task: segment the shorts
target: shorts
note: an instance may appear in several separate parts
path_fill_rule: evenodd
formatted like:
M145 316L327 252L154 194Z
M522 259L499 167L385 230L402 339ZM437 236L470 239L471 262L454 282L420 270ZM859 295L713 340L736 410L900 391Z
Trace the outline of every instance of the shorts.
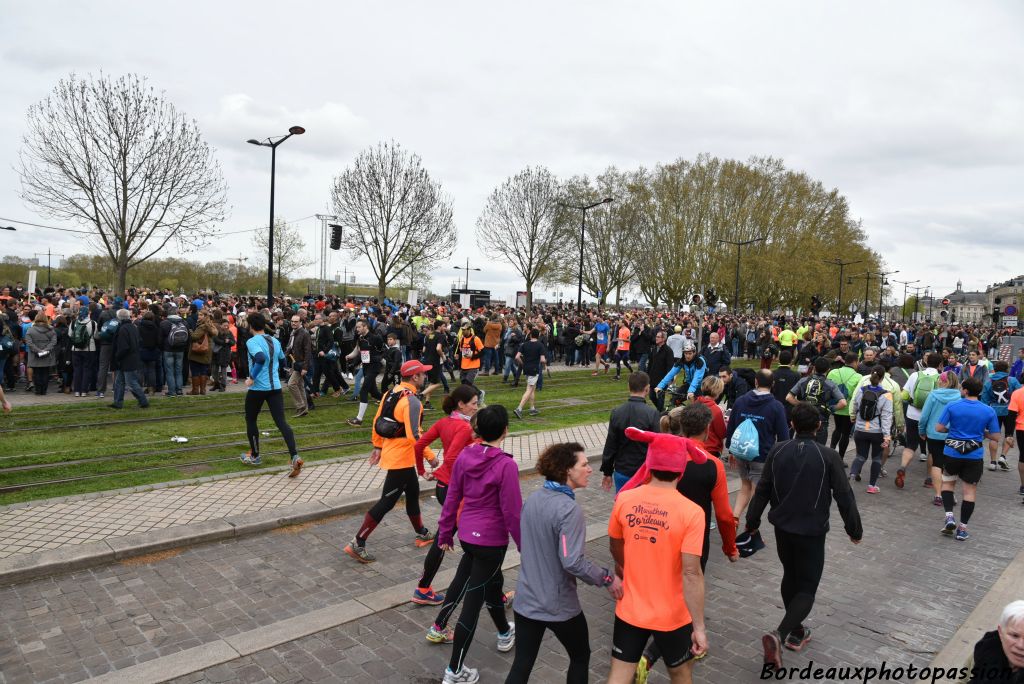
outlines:
M603 358L606 356L607 348L607 344L596 344L596 356L599 358Z
M932 467L942 469L944 465L946 457L944 453L945 441L928 438L926 440L928 452L932 459Z
M957 458L946 455L942 473L944 482L957 479L958 478L967 484L977 484L981 479L984 469L984 458L971 459Z
M438 365L434 365L430 370L426 372L428 384L441 384L441 369Z
M919 448L923 453L925 450L925 442L920 438L919 427L919 421L907 418L906 421L906 442L905 446L912 451L917 451Z
M756 485L760 479L764 466L764 461L749 461L737 458L737 463L740 476L742 480L752 481Z
M1004 415L1002 416L997 416L999 421L1002 426L1005 437L1010 438L1014 438L1015 422L1009 415Z
M535 387L538 383L540 375L539 374L535 375L530 375L526 376L527 386L531 387Z
M614 622L612 655L614 659L629 663L638 663L645 649L648 639L652 637L659 650L666 665L670 668L676 668L693 658L692 647L692 639L693 625L689 623L673 631L663 632L633 626L616 616Z

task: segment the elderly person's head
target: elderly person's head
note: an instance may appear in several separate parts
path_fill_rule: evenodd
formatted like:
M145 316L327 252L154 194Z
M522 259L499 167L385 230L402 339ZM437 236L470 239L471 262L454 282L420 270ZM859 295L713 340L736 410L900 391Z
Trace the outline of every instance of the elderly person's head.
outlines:
M1007 605L1002 612L997 630L998 632L1003 651L1009 662L1011 667L1015 669L1024 669L1024 600L1017 600Z
M117 319L122 322L129 321L131 318L131 312L127 309L117 309L116 315Z

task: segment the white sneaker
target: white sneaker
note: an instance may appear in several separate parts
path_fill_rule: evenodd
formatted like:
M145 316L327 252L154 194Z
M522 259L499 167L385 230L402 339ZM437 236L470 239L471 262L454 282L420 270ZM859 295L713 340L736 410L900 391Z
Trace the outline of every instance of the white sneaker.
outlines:
M477 670L470 668L463 664L458 672L453 672L447 667L445 671L442 684L476 684L479 680L479 674Z
M1004 456L1000 456L998 460L998 465L1002 471L1009 471L1009 466Z
M515 641L515 626L513 622L509 622L509 631L503 634L499 633L497 636L497 648L499 652L508 652L514 647Z
M994 462L990 462L989 465L989 470L992 471L996 471L997 467L996 463Z

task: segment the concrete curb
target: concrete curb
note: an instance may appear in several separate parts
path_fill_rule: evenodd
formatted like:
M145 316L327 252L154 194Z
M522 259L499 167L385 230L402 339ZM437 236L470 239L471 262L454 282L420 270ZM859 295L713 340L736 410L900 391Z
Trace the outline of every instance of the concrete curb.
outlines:
M0 585L7 585L48 576L67 573L156 552L227 539L364 510L379 500L379 492L373 491L337 497L185 525L78 545L73 545L32 554L17 554L0 560ZM421 499L434 494L434 482L421 481ZM535 473L533 463L520 466L520 477ZM600 462L601 455L592 451L587 454L591 463Z

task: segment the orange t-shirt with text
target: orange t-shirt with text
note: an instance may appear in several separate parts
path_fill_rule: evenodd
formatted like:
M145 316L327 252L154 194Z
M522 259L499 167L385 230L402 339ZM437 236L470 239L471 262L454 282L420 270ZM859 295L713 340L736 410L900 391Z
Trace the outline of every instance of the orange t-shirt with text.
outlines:
M630 351L631 333L629 328L624 327L620 327L617 334L618 342L617 351Z
M610 537L623 540L625 561L623 584L623 597L616 605L616 616L633 626L658 631L671 631L691 623L692 619L684 601L681 553L698 556L702 554L705 522L703 509L674 489L645 485L618 494L609 521L608 533Z
M1017 417L1015 427L1015 431L1024 431L1024 387L1013 392L1008 407L1008 411L1016 412ZM1021 448L1020 444L1017 448Z

